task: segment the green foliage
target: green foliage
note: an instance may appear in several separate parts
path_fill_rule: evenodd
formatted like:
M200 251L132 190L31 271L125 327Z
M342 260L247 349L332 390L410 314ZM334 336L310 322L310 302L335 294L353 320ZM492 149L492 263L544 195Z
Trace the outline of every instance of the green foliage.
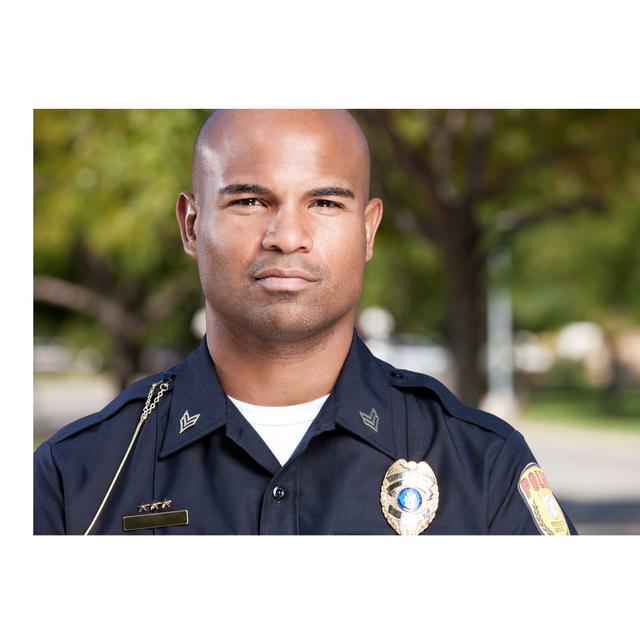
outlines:
M487 252L499 244L508 244L513 250L513 288L516 325L533 331L556 328L573 320L591 319L605 324L615 315L616 325L640 322L640 135L640 111L600 110L502 110L494 112L486 165L480 177L481 187L473 216L480 244L477 250ZM447 177L442 181L454 200L463 196L469 172L474 112L434 110L397 110L391 113L388 124L417 158L432 156L431 169ZM420 221L435 217L416 180L393 161L382 127L369 124L367 128L374 156L373 196L384 191L387 220L403 209L409 209ZM423 284L443 275L442 266L438 274L433 260L426 259L407 268L412 277L398 279L393 287L384 286L386 299L401 313L400 325L414 322L407 316L420 306L420 291L410 282L416 278ZM592 196L604 202L603 213L578 208L568 214L541 215L538 222L512 234L505 234L502 222L509 214L536 213L583 196ZM384 252L383 261L410 260L399 236L389 240L400 255L391 250ZM412 242L443 251L442 244L424 236L414 236ZM427 300L443 306L442 289L438 295ZM418 294L411 304L398 304L397 300ZM451 225L459 224L455 216L450 214Z
M124 279L146 276L149 272L171 267L180 254L174 214L175 199L180 190L190 189L190 153L203 114L187 111L94 110L90 111L35 111L35 272L62 274L74 271L75 251L82 250L108 263L114 274Z
M360 301L360 308L377 305L387 308L393 315L396 321L396 331L425 334L437 341L444 340L446 333L444 307L444 276L437 252L418 238L395 233L388 225L380 229L377 236L374 256L367 266L363 291Z
M640 391L636 389L619 390L616 397L617 405L615 413L610 412L607 402L607 398L604 392L595 393L591 390L538 390L529 393L524 410L523 417L528 420L561 424L568 426L591 427L612 430L627 430L640 433Z
M193 312L200 302L195 265L183 252L174 211L176 197L181 190L191 190L190 166L193 141L207 112L194 110L38 110L34 116L35 202L34 232L35 238L34 273L53 276L88 287L118 301L129 311L139 312L149 297L173 282L191 292L183 309ZM81 335L77 325L95 322L39 304L36 316L36 332L50 333L53 324L59 322L57 331L68 337ZM189 323L177 334L170 318L167 325L174 328L163 335L170 342L182 342Z
M580 361L559 358L554 364L552 368L544 375L544 388L552 390L565 391L587 390L592 389L592 385L588 383L585 374L583 363Z
M640 323L640 212L639 187L635 186L620 192L611 202L605 214L597 216L579 215L568 221L555 222L532 229L518 237L514 245L514 302L516 325L535 331L558 328L567 322L585 320L597 322L606 327L613 319L618 326L623 318L627 324Z

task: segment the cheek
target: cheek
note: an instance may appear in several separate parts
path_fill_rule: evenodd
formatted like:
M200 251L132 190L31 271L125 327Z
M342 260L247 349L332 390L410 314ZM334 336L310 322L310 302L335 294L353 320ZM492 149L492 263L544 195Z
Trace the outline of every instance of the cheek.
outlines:
M359 224L352 224L342 229L329 240L329 245L335 255L335 259L345 264L356 265L365 260L366 250L366 238L364 226Z
M202 228L198 234L197 253L198 262L209 270L214 269L217 274L233 274L237 277L251 262L254 256L258 236L255 229L246 224L241 225L223 224L219 221L213 220L210 228Z
M328 236L322 244L326 247L325 260L332 273L334 284L339 285L341 289L356 289L360 286L364 271L366 252L366 240L364 229L360 226L354 225Z
M197 257L199 268L202 274L215 273L224 268L228 261L227 254L229 247L222 242L218 237L212 237L206 234L200 234L198 237L197 250Z

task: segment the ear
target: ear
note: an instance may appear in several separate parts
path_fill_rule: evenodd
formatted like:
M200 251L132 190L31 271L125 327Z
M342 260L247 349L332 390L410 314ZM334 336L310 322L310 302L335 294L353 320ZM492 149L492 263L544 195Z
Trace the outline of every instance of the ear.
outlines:
M366 248L366 260L367 262L372 258L374 242L376 233L382 218L383 210L383 201L379 198L372 198L368 203L365 208Z
M186 192L181 192L177 200L176 207L176 217L180 228L180 232L184 251L193 258L197 260L196 241L197 237L196 228L196 223L198 212L196 203L193 194Z

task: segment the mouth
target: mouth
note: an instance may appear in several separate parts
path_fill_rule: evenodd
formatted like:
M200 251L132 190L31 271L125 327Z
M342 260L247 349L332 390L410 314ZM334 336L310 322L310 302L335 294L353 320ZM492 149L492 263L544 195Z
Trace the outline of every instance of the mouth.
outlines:
M254 278L261 286L270 291L296 291L304 289L313 285L318 282L318 279L305 271L297 269L268 268L258 273Z

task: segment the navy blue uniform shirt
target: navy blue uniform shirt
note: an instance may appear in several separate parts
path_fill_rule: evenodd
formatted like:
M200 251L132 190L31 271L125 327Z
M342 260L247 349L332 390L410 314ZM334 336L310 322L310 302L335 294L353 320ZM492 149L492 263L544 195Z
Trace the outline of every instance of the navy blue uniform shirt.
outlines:
M440 501L434 519L422 534L549 534L548 520L527 496L546 484L540 471L527 479L525 468L536 461L521 434L497 417L464 405L437 380L419 373L397 369L373 356L354 330L353 341L335 387L290 459L283 466L222 390L205 341L190 356L164 374L171 376L168 390L144 424L106 504L91 533L135 535L214 534L396 534L382 514L380 491L385 472L397 460L426 461L436 475ZM95 515L130 442L152 383L160 380L162 373L134 383L101 411L69 424L43 443L34 454L34 534L83 534ZM125 532L122 517L153 511L160 513L188 511L188 524L146 528ZM571 534L576 528L566 519Z

